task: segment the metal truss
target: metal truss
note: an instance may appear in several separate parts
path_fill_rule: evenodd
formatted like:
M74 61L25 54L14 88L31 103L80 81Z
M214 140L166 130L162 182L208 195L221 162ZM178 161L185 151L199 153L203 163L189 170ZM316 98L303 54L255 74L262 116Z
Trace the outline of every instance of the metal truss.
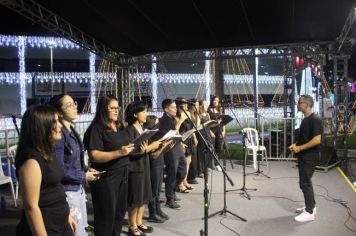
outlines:
M177 62L214 60L218 58L221 59L242 58L253 57L268 57L291 56L309 56L319 61L320 56L334 52L333 47L334 42L328 41L324 41L322 42L308 42L288 44L271 45L244 47L213 49L206 49L187 51L175 51L171 52L155 53L156 62ZM132 64L139 64L152 63L152 54L146 54L146 55L134 57L130 60Z
M125 55L126 54L116 52L91 36L87 34L78 28L74 26L65 20L39 4L34 1L30 0L0 0L0 4L4 6L25 17L35 23L55 33L64 37L102 57L116 64L127 64L129 60L129 56Z
M336 40L338 45L337 52L338 54L342 53L343 54L351 54L353 48L356 42L356 1L354 1L354 3L347 18L342 30L340 34Z

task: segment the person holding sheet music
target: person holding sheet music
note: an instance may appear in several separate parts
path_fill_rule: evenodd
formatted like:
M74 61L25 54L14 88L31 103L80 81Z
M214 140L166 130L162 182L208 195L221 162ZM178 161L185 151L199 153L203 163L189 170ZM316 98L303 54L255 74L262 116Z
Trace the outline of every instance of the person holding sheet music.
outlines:
M148 153L159 148L161 141L155 141L148 145L148 140L146 140L141 143L140 147L134 150L130 155L130 160L128 184L128 213L130 226L128 235L142 235L153 232L153 228L143 223L144 205L149 203L152 197L152 192L150 174L150 166ZM129 104L126 109L125 114L128 125L126 129L132 142L142 134L144 133L142 124L146 122L147 114L147 105L142 101L137 101Z
M223 114L223 110L220 103L220 98L217 96L213 96L210 103L209 110L210 119L219 121L221 115ZM217 126L211 129L214 134L215 137L214 142L215 151L219 154L222 150L223 146L223 140L225 136L226 132L225 130L225 126Z
M177 190L181 193L188 193L190 192L188 191L193 189L189 184L187 181L187 178L191 162L191 158L193 154L194 150L193 149L194 143L192 136L188 137L183 143L185 154L186 173L184 178L182 182L179 185ZM186 114L183 112L185 111L191 120L191 116L188 110L188 108L187 103L183 102L186 101L183 97L180 97L175 100L177 100L176 104L178 108L177 113L177 119L179 119L182 114ZM179 133L183 135L186 132L193 129L194 128L189 119L186 119L182 124L179 129Z
M203 141L198 136L197 157L197 167L198 177L202 177L204 171L205 165L206 164L209 168L213 169L213 162L212 158L209 154L204 151L206 147ZM208 104L206 100L200 100L199 103L199 108L200 114L201 124L205 124L211 120L208 111ZM213 141L215 137L214 133L206 126L205 125L205 129L201 131L202 134L207 141L213 143Z
M84 135L84 145L88 152L91 162L91 166L102 173L99 179L91 183L91 192L94 211L94 234L102 236L119 236L122 229L122 225L127 208L128 180L128 176L129 160L128 155L134 150L134 145L130 144L130 140L127 131L124 130L118 117L120 108L116 98L110 95L100 98L98 102L94 119Z
M173 140L169 140L167 141L163 141L160 147L155 151L150 153L150 172L151 176L152 198L148 205L149 212L149 216L148 221L155 223L162 223L169 219L169 216L161 210L160 201L160 195L164 172L164 159L163 157L164 153L174 146ZM159 119L155 116L148 116L144 125L145 129L153 130L159 127ZM155 137L151 137L151 141L155 140Z
M166 206L173 209L179 209L182 207L175 201L179 199L176 197L175 190L180 182L184 179L185 175L185 157L183 147L179 141L174 147L164 154L164 159L166 167L166 173L167 173L165 185L166 201ZM183 113L177 122L176 118L177 108L175 101L171 99L166 99L162 101L162 107L164 111L164 115L160 119L159 126L159 130L157 134L156 133L156 138L161 138L170 131L173 130L177 133L181 125L187 117ZM179 167L181 170L178 171Z
M187 182L190 184L198 184L197 179L196 181L197 173L197 147L198 143L197 134L194 133L192 136L193 144L192 150L191 163L189 169L187 178ZM196 99L192 99L189 101L195 103L195 105L194 105L190 103L188 105L188 110L190 114L191 119L198 128L200 125L199 108L199 103Z

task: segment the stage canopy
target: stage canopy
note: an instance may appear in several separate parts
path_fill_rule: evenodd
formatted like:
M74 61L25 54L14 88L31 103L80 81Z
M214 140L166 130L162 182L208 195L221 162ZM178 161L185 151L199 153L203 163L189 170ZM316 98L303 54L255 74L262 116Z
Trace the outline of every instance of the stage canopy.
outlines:
M117 52L121 52L134 56L157 52L211 48L232 47L312 41L333 41L339 35L354 0L275 0L267 1L255 0L215 1L193 0L177 0L173 1L161 0L150 1L138 0L109 1L79 0L75 1L71 0L38 0L37 2L56 14ZM25 35L51 35L53 34L3 6L0 6L0 34Z

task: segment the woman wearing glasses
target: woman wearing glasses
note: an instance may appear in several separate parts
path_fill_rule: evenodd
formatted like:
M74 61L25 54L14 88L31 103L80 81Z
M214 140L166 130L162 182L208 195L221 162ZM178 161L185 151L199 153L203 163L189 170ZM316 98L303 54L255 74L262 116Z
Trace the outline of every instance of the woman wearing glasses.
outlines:
M127 133L123 128L119 119L119 109L118 100L113 96L105 96L100 98L97 107L95 117L91 124L85 133L84 138L84 145L88 152L92 166L101 173L100 178L91 183L91 190L94 213L94 234L102 236L119 236L121 232L123 220L127 209L128 181L128 172L129 160L128 155L133 149L133 144L130 144L130 140Z
M56 158L64 171L64 177L62 181L62 184L66 193L66 197L72 213L77 222L78 228L76 232L77 236L87 235L85 229L87 226L87 219L86 196L83 186L86 181L95 181L100 177L100 173L94 169L88 169L84 163L84 148L79 134L74 128L72 124L73 121L78 118L77 104L70 95L63 94L52 97L49 104L54 107L59 113L59 119L62 125L61 132L62 139L56 142Z

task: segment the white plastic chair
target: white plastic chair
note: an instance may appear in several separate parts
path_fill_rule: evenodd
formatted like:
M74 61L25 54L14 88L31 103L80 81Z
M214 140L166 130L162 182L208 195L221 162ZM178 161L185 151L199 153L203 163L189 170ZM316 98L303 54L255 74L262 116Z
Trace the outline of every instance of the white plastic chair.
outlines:
M11 187L11 190L14 202L15 207L17 207L17 203L15 194L13 185L12 178L8 176L5 176L4 171L3 173L2 165L0 168L0 185L7 184L9 183ZM0 161L1 159L1 153L0 155ZM11 170L12 169L7 170L10 172Z
M8 159L9 157L8 161L9 165L8 163L9 169L11 165L10 166L11 161L13 163L15 163L15 158L17 149L17 145L14 145L8 148ZM16 177L16 188L15 186L16 199L18 199L19 185L18 179ZM11 171L9 171L9 176L12 177L11 175Z
M254 169L257 169L257 157L259 154L262 158L262 161L264 158L266 162L267 160L267 151L265 146L261 145L259 145L259 138L257 130L253 128L245 128L241 131L245 133L245 144L246 148L245 157L246 160L247 156L252 155L253 157L253 165Z

